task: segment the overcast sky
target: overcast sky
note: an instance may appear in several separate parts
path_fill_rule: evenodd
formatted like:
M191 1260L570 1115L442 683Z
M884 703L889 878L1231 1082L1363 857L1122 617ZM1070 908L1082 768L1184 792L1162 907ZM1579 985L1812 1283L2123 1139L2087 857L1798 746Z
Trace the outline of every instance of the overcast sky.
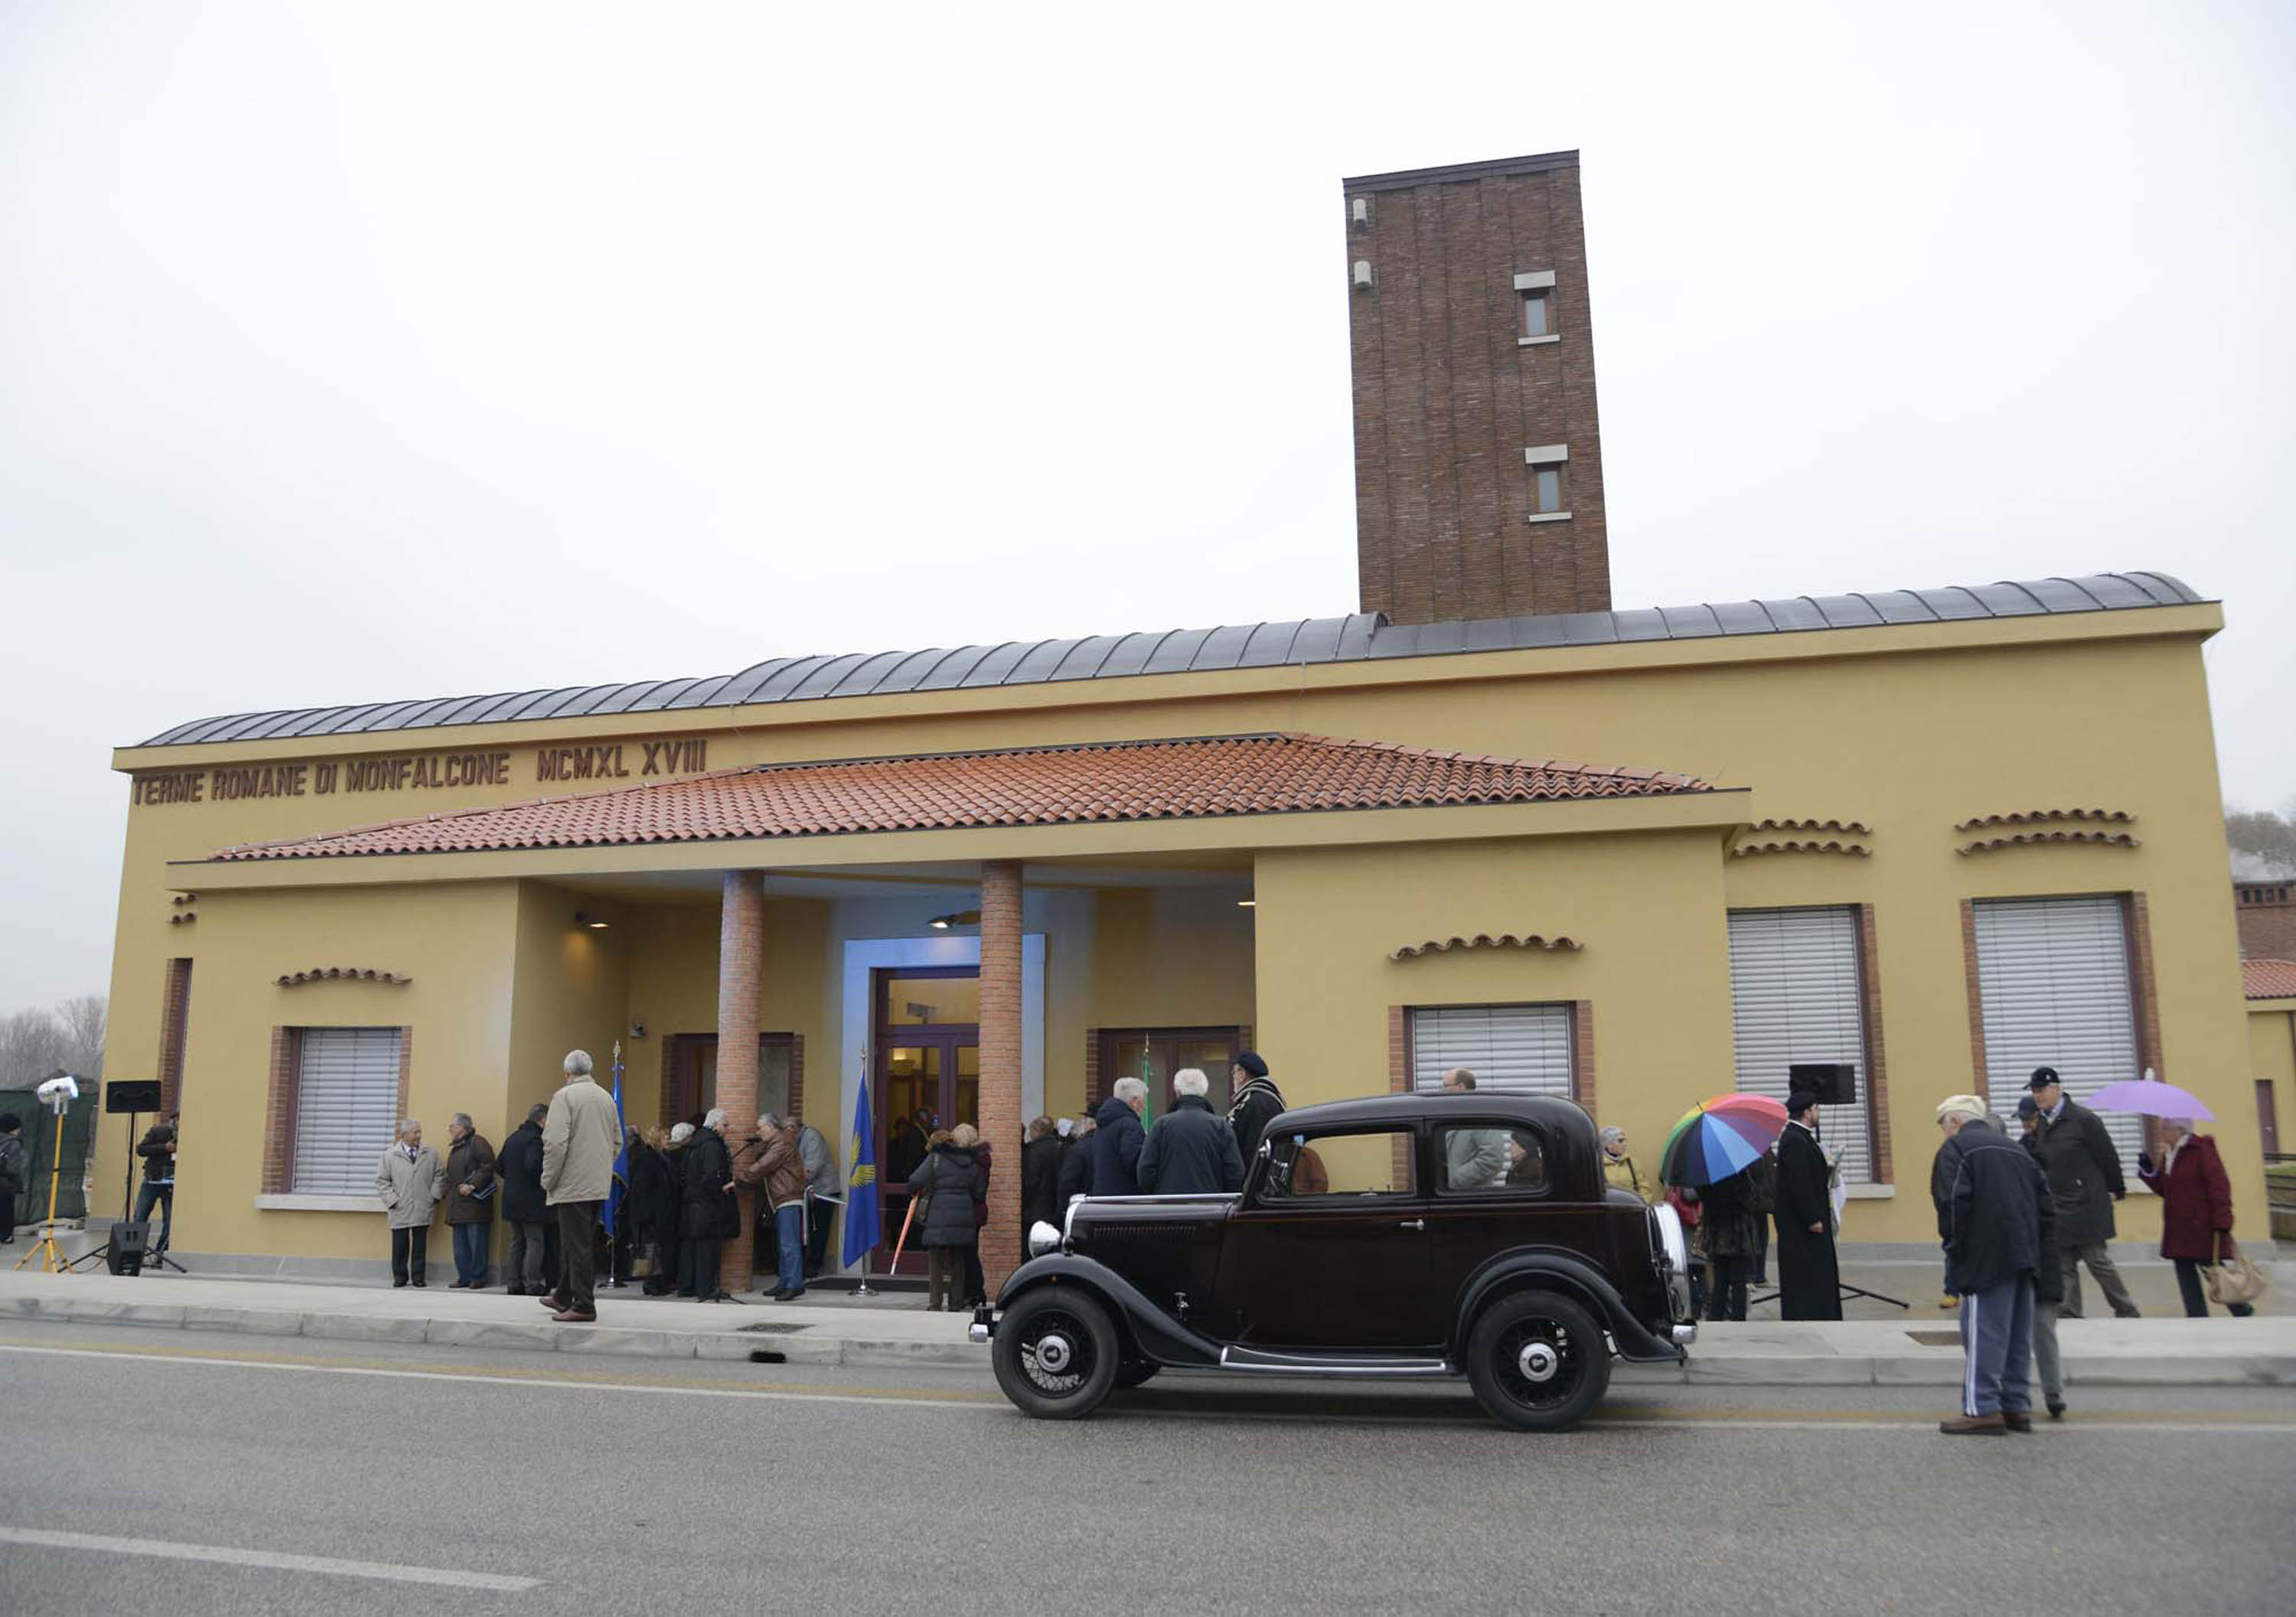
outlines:
M2227 605L2210 660L2225 792L2246 806L2296 796L2289 389L2296 373L2294 12L2284 4L1874 6L1043 6L135 5L12 0L0 4L0 1009L107 987L127 790L107 750L210 712L724 672L767 657L1342 612L1355 598L1341 176L1578 147L1583 177L1617 602L1642 605L2144 568L2171 571Z

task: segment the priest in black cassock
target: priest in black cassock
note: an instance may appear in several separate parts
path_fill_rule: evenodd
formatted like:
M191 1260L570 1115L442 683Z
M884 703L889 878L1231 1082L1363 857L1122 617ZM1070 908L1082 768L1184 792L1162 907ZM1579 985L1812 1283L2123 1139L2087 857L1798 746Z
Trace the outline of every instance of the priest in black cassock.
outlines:
M1831 1170L1817 1140L1818 1101L1815 1094L1797 1090L1787 1100L1789 1120L1778 1143L1775 1211L1781 1318L1836 1321L1842 1318L1829 1184Z

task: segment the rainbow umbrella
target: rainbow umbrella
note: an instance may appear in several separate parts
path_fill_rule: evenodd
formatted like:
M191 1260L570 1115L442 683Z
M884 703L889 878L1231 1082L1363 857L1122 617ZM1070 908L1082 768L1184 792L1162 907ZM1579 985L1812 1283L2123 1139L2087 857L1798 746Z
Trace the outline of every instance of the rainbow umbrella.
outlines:
M1781 1102L1757 1095L1734 1093L1709 1100L1691 1108L1670 1131L1660 1157L1660 1178L1668 1185L1708 1186L1747 1170L1777 1142L1788 1118Z

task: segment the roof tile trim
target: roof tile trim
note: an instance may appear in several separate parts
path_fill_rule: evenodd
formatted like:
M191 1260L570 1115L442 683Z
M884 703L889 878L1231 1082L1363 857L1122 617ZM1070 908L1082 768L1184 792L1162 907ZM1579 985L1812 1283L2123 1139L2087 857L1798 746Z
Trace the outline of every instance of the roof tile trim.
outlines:
M2131 834L2079 830L2055 830L2044 832L2034 832L1969 842L1958 849L1957 853L1965 856L2000 850L2017 846L2062 843L2088 843L2135 849L2142 846L2140 840Z
M2122 611L2203 603L2205 598L2169 574L2136 571L1967 587L1413 625L1359 614L1197 629L972 645L922 653L851 653L768 659L724 676L652 682L654 692L685 687L656 703L651 697L626 710L661 711L999 685L1409 657L1890 627L1909 624ZM153 747L327 735L348 715L375 716L406 709L397 730L418 730L451 723L501 723L591 711L629 682L601 685L536 689L485 698L429 699L235 713L179 724L139 744ZM1086 669L1070 667L1074 648L1104 636L1115 642L1109 655ZM1145 658L1117 660L1115 647L1152 642ZM904 679L898 671L930 655L931 672ZM818 686L808 677L833 664L840 672ZM944 668L970 655L963 672L944 677ZM1162 654L1176 640L1189 647L1184 656Z
M2296 961L2273 958L2254 958L2242 961L2244 997L2250 1000L2296 997Z
M1247 815L1616 799L1712 791L1702 780L1654 769L1593 767L1280 732L759 765L596 792L414 817L310 837L225 848L212 858L224 861L375 854L521 850Z
M1579 952L1584 944L1568 936L1558 935L1551 939L1538 933L1517 934L1503 933L1496 935L1480 933L1469 938L1456 936L1401 946L1390 953L1389 959L1398 961L1456 950L1464 950L1483 948L1515 948L1554 951Z

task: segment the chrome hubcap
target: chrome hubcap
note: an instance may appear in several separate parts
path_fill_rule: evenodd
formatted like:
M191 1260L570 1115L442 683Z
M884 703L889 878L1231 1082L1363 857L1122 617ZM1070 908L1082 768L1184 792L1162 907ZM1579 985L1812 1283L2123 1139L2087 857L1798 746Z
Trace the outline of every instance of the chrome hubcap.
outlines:
M1561 1357L1553 1345L1541 1340L1526 1343L1521 1350L1517 1358L1518 1371L1527 1382L1543 1383L1553 1379L1561 1367Z
M1070 1366L1075 1350L1068 1338L1057 1332L1049 1332L1037 1341L1035 1356L1037 1367L1046 1374L1058 1375L1065 1373Z

